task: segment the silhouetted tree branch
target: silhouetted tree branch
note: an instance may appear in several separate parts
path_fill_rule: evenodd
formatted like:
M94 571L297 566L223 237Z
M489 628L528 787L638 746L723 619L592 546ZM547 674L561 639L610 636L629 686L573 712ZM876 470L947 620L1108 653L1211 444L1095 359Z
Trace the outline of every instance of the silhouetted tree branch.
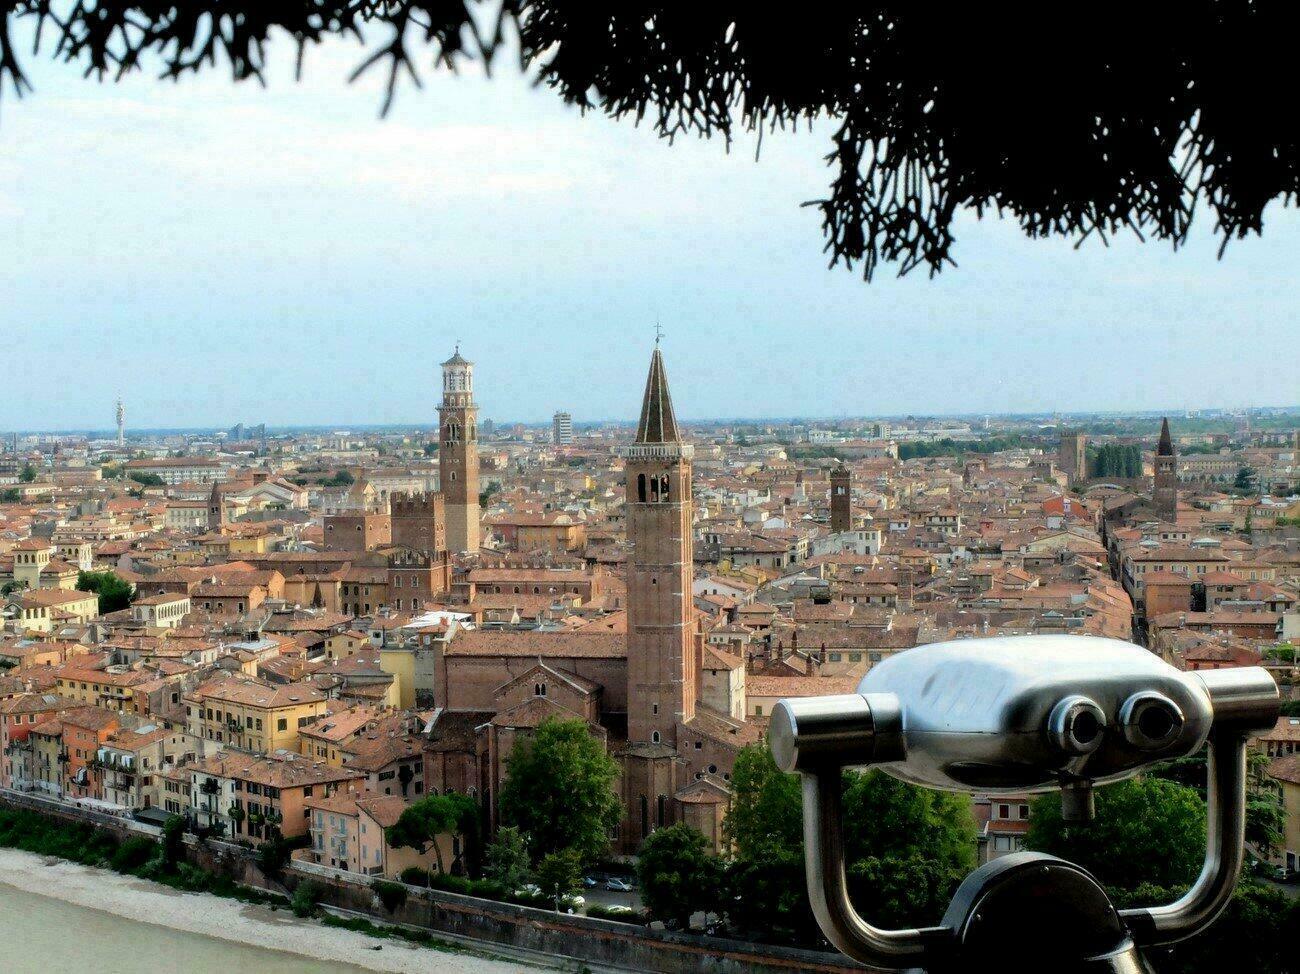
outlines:
M1300 140L1290 119L1291 74L1300 9L1281 0L1201 0L1091 4L1086 11L1021 4L920 5L899 0L801 7L734 2L679 4L577 0L302 0L165 3L22 0L0 4L0 83L20 93L29 87L13 47L15 24L31 23L42 48L100 78L116 79L155 56L171 78L225 62L236 80L261 79L273 37L295 46L299 66L307 48L331 36L380 39L352 77L374 68L386 71L385 112L403 78L419 84L419 51L435 66L453 67L463 57L491 64L508 29L518 32L522 65L572 105L649 122L666 139L688 133L731 140L737 130L765 133L827 118L837 123L827 161L833 171L828 196L809 203L820 211L832 263L860 264L868 280L883 262L936 272L952 260L954 218L962 210L1011 216L1030 237L1105 238L1121 230L1182 244L1198 204L1208 205L1223 243L1261 231L1264 208L1275 199L1294 203L1300 177Z

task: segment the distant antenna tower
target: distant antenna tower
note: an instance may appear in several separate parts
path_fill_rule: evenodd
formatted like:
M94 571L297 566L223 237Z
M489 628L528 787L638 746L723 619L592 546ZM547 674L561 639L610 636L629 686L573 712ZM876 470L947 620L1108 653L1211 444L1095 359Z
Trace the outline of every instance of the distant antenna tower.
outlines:
M119 447L124 447L125 443L124 426L125 415L123 402L119 396L116 405L117 443Z

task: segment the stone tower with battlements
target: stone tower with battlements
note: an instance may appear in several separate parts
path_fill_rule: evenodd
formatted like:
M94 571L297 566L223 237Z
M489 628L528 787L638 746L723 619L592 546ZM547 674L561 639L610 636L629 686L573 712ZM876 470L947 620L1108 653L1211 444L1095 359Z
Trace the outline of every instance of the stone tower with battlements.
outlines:
M390 498L391 544L430 554L438 554L447 550L445 503L443 495L439 493L412 494L394 493Z
M1058 452L1058 469L1066 474L1071 485L1087 479L1087 435L1077 430L1061 430Z

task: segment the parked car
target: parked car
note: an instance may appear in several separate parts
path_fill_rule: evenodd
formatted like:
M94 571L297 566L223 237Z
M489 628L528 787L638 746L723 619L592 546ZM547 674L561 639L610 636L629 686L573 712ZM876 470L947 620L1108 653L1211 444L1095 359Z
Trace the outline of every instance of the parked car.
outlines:
M596 888L599 884L597 879L590 876L583 877L583 885L585 888L592 889Z
M621 892L632 892L632 886L626 881L617 877L611 877L605 884L605 890Z

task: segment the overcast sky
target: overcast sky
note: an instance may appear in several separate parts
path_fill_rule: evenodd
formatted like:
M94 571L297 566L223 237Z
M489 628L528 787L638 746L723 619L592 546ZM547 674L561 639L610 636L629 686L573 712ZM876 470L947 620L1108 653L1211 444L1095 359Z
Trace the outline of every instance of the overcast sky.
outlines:
M663 323L665 357L679 413L687 418L1150 409L1295 404L1300 217L1275 205L1263 239L1235 243L1221 262L1207 221L1184 251L1123 238L1112 244L1026 241L1011 223L963 221L953 267L932 281L922 273L865 284L855 272L828 268L816 212L798 205L825 192L827 131L767 137L758 163L751 143L661 142L648 129L579 114L502 63L490 81L475 71L427 76L424 91L406 89L383 122L375 84L345 84L359 50L342 46L310 56L304 81L291 81L291 47L280 44L269 88L232 84L218 71L176 86L142 75L116 86L81 80L80 69L28 58L36 94L0 102L0 313L7 363L0 429L108 428L117 394L125 398L129 426L432 422L439 388L436 368L458 339L476 366L483 417L535 421L567 408L577 421L634 416L657 320Z

